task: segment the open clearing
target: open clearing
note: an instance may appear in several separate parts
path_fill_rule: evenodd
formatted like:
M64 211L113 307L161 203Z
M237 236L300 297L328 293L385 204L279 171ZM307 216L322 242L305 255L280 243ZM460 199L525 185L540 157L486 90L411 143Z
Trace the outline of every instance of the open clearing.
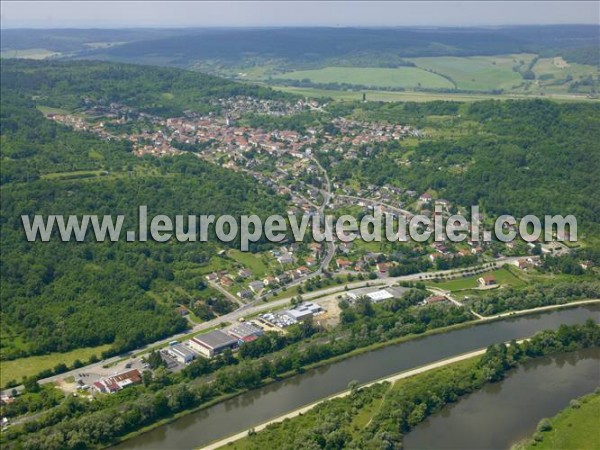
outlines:
M406 88L423 88L438 89L443 88L450 89L454 88L453 84L442 76L414 67L382 68L340 67L326 67L321 69L297 71L276 75L275 79L309 80L314 83L343 83L373 87Z
M14 50L6 50L0 53L1 58L19 58L36 59L40 60L61 55L61 53L56 52L45 49L39 48L32 48L34 49Z
M427 57L411 59L418 67L436 72L449 77L455 82L457 89L481 91L499 89L509 90L521 84L523 80L519 72L513 71L513 66L521 64L527 66L536 55L530 54L517 54L519 55L489 56L455 57Z
M29 376L34 375L46 369L51 369L60 363L64 363L69 366L77 359L85 363L94 354L99 357L103 351L108 350L112 344L108 344L96 347L83 348L64 353L51 353L47 355L32 356L9 361L0 361L1 385L3 386L10 380L21 381L22 376Z
M430 285L433 287L450 291L456 291L470 289L478 288L478 278L486 276L494 276L499 286L506 285L513 287L520 287L525 285L525 283L514 275L509 269L503 267L497 270L476 275L452 280L444 282L434 283Z

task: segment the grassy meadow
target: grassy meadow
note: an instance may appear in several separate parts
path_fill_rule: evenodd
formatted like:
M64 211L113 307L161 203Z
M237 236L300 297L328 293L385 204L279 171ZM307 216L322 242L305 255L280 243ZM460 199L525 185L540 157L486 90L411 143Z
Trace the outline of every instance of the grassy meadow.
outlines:
M450 89L454 87L451 82L439 75L414 67L382 68L342 67L326 67L321 69L294 71L274 76L275 79L309 80L314 83L343 83L376 87L405 88L423 88L436 89L445 88Z

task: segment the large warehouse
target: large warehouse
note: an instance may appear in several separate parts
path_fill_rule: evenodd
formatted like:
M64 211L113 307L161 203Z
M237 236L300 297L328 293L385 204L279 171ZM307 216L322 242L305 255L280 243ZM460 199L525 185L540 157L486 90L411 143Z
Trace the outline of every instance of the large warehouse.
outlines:
M205 334L196 336L188 341L188 346L202 355L208 358L211 358L227 349L233 349L237 347L238 343L237 339L226 334L218 330L216 330Z

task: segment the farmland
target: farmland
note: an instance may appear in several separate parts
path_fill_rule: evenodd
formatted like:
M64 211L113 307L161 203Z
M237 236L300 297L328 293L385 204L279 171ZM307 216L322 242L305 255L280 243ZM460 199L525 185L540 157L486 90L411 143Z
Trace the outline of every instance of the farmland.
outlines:
M520 65L527 66L535 56L531 54L519 54L515 55L493 56L451 57L433 57L415 58L411 60L418 67L438 73L450 78L454 81L456 89L465 90L482 91L498 89L510 90L523 83L523 79L519 73L512 70L513 66Z
M277 75L273 79L281 79L301 81L307 79L311 82L320 84L335 83L341 83L373 87L406 88L450 89L454 87L451 82L439 75L414 67L382 68L342 67L327 67L320 69L295 71Z

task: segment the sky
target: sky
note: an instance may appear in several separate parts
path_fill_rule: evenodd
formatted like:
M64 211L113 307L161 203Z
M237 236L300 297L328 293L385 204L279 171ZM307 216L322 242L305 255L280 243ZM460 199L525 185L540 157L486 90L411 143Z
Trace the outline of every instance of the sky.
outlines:
M267 2L247 1L154 1L16 1L2 0L0 6L1 28L70 28L209 27L322 26L475 26L533 24L600 24L600 1L568 1L551 2L547 1L475 1L397 2L385 1L357 2L333 1L317 2L271 1Z

